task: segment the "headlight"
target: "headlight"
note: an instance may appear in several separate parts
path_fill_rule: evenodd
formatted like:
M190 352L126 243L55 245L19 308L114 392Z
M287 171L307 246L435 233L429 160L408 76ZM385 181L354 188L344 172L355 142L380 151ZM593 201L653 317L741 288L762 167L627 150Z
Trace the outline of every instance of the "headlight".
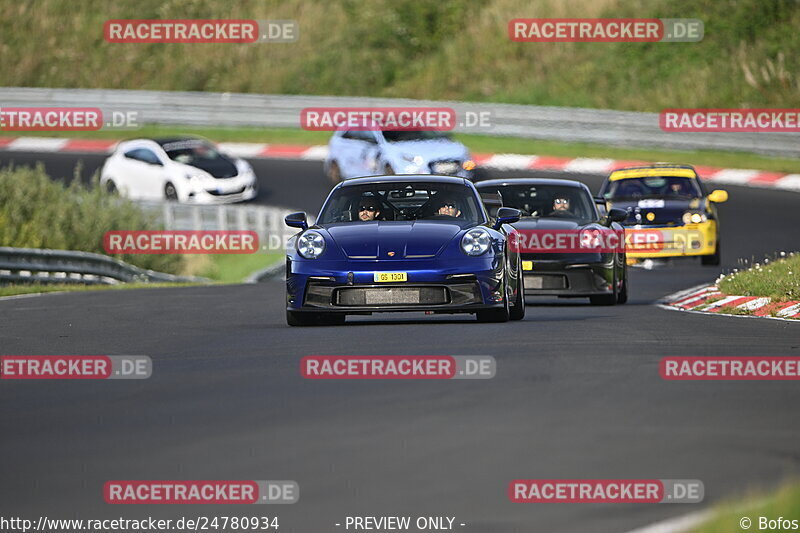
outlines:
M462 250L470 256L478 256L487 252L491 244L491 237L486 229L479 228L468 230L462 238L461 243Z
M322 235L315 231L305 231L297 240L297 250L302 257L308 259L316 259L325 251L325 241Z
M414 156L410 155L403 155L402 158L406 161L411 162L418 166L423 164L424 161L422 157L418 155Z
M475 169L476 167L476 163L472 160L467 159L469 160L465 160L462 164L462 167L464 170L471 171Z
M685 212L682 218L684 224L695 224L705 222L707 221L707 217L704 213L694 212Z
M186 174L186 177L190 184L193 189L198 190L203 188L203 182L205 181L204 176L196 174Z

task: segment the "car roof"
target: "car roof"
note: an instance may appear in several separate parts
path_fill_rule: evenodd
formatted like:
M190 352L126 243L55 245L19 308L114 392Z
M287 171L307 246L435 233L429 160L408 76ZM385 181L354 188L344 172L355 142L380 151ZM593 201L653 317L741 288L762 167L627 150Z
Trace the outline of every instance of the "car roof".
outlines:
M390 183L394 182L413 183L418 182L459 184L464 185L470 183L464 178L451 176L431 175L420 175L412 174L408 175L402 174L388 175L354 178L348 179L339 184L339 187L345 187L378 183Z
M190 135L176 135L172 137L159 137L155 138L151 137L137 137L120 141L116 146L115 150L126 150L131 147L136 146L146 146L153 148L154 143L163 149L164 145L175 142L188 141L206 141L208 140L198 136Z
M475 184L476 188L505 186L508 185L556 185L573 187L587 189L588 191L588 186L579 181L574 180L551 178L504 178L502 179L495 179L482 181Z
M168 137L153 138L152 140L161 146L171 143L185 141L194 140L201 141L205 141L207 140L199 136L183 135L178 136Z
M610 173L608 180L613 181L630 178L637 178L653 176L681 177L698 178L697 172L693 166L689 165L684 165L664 163L628 167L617 169Z

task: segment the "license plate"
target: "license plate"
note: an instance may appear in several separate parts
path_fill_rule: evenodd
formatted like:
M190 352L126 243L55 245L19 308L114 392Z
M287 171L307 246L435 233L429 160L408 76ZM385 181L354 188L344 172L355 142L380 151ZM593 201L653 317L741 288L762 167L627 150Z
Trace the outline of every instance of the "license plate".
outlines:
M524 284L526 288L535 289L543 289L543 276L529 276L525 278Z
M407 282L407 272L374 272L374 282Z
M525 271L532 271L533 269L533 262L531 261L522 261L522 269Z

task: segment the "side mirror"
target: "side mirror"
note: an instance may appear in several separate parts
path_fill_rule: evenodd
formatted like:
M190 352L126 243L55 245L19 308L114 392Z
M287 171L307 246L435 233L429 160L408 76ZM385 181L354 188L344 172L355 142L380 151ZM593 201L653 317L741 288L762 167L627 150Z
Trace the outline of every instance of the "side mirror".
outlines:
M708 201L715 203L722 203L728 201L728 193L724 190L718 189L711 192L708 196Z
M296 212L290 214L285 217L285 222L287 226L298 228L304 231L308 228L307 218L305 212Z
M497 212L497 216L496 221L494 225L494 229L498 229L504 224L510 224L516 222L518 222L521 216L521 211L517 209L506 207L500 207Z
M608 213L606 217L609 222L622 222L628 218L628 212L625 210L616 208L612 208Z

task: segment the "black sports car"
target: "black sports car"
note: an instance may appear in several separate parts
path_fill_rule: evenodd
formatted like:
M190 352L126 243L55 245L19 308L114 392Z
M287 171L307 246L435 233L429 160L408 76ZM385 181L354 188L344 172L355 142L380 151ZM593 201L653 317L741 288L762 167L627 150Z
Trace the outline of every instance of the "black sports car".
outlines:
M606 215L601 215L587 186L577 181L557 179L518 178L483 181L475 184L490 212L499 205L520 210L522 217L514 226L522 236L570 237L573 233L582 237L587 234L619 235L622 241L618 247L582 249L566 247L543 250L530 247L520 249L526 296L588 297L594 305L610 305L626 302L628 297L628 276L624 245L624 229L619 223L628 215L625 211L613 209Z

